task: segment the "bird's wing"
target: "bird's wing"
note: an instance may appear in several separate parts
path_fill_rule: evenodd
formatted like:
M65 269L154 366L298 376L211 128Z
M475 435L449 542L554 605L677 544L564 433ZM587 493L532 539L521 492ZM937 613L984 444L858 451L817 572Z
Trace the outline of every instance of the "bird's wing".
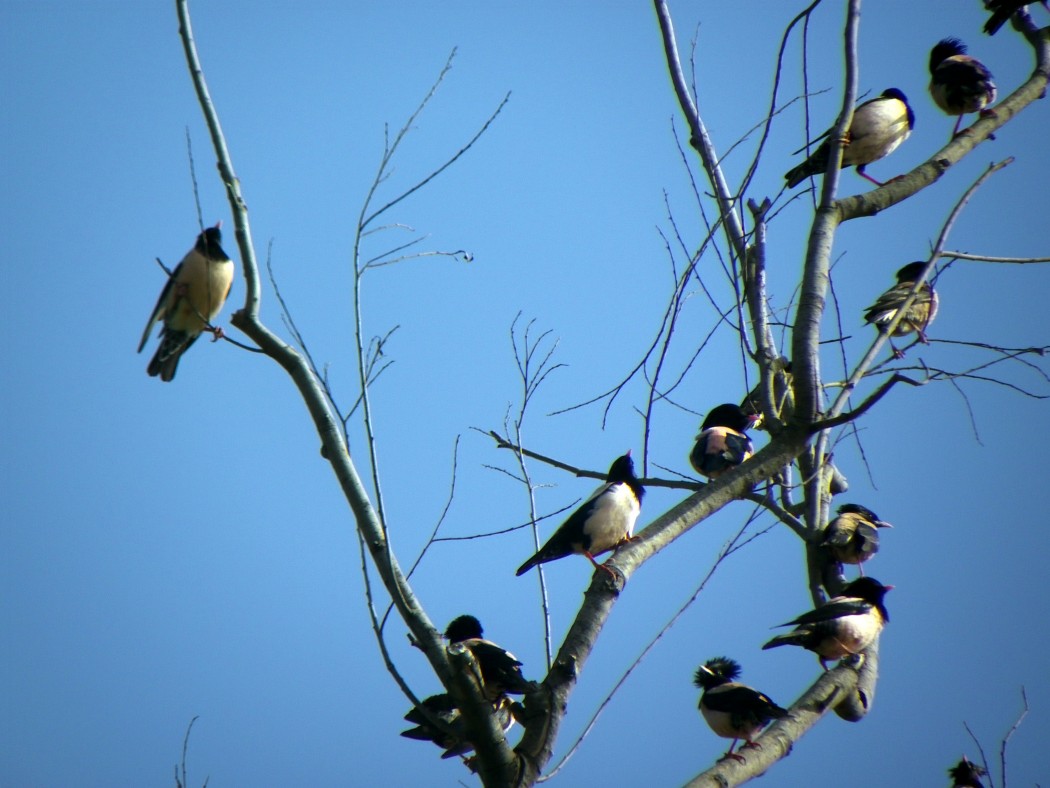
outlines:
M458 712L450 695L446 692L426 697L420 704L432 714L446 722L451 720L447 717L452 711ZM404 716L403 720L420 725L430 724L418 707L413 706Z
M914 284L913 281L896 285L880 295L876 300L865 312L865 322L873 323L892 319L893 314L901 305Z
M864 555L873 554L878 552L879 542L878 528L867 523L858 523L855 534L858 545L858 552Z
M938 81L950 87L977 85L983 90L981 83L993 81L993 74L980 60L967 56L956 56L947 59L937 66L936 75Z
M736 713L756 707L762 707L764 703L772 703L766 696L750 687L742 685L731 687L725 687L706 693L703 699L704 705L713 711L732 713Z
M517 692L525 692L529 684L522 674L520 669L523 664L512 654L496 644L482 639L469 640L469 647L480 667L486 683L496 683L502 691Z
M801 615L795 619L777 626L803 625L816 624L834 620L845 616L866 614L873 609L873 605L859 598L843 598L833 600L822 606Z
M582 531L592 547L600 551L607 548L604 544L596 546L596 542L600 543L611 539L618 541L623 538L623 532L631 530L640 511L640 505L634 492L627 483L610 483L599 494L582 507Z
M832 127L810 141L808 143L792 153L791 155L797 155L829 136L834 127Z
M847 547L850 543L856 528L845 525L839 524L834 527L826 529L823 544L834 547Z
M174 293L176 279L181 274L181 262L169 276L154 308L143 332L137 352L141 352L144 347L155 324L163 319L170 308Z

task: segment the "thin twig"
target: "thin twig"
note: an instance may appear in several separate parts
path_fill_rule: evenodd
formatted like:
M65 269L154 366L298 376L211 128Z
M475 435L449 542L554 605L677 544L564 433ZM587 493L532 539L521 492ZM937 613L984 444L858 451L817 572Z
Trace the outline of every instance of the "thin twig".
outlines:
M1009 741L1020 726L1030 710L1025 689L1022 685L1021 694L1023 705L1023 710L1013 724L1001 741L1000 750L1001 788L1007 788L1007 764L1006 753Z
M185 126L185 134L187 151L194 203L197 215L199 232L203 232L204 228L202 212L197 178L196 175L195 164L192 146L192 140L188 126Z
M1002 264L1026 264L1045 263L1050 262L1050 257L1036 257L1028 258L1006 257L983 255L953 251L942 251L942 257L977 262L984 262Z
M827 412L827 422L835 424L843 423L836 419L843 410L851 392L858 382L866 373L876 357L912 304L940 256L952 228L965 207L976 192L991 176L1013 161L1011 157L995 164L990 165L967 190L952 209L941 230L932 252L921 275L916 280L903 304L898 308L890 324L880 331L867 352L854 369L845 386L833 402ZM856 408L853 412L859 414Z

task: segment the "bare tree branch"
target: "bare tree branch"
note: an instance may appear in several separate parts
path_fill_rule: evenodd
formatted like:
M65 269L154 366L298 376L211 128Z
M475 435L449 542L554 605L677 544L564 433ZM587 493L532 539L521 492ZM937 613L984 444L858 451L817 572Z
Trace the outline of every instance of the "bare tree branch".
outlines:
M828 418L821 423L827 426L836 426L859 416L865 412L888 392L889 388L897 382L905 382L915 386L922 384L902 376L895 376L882 386L847 418L839 418L849 396L859 380L866 374L876 357L912 304L940 256L952 228L973 195L991 176L1012 162L1013 158L1008 158L987 168L959 199L943 225L930 257L921 275L917 277L907 296L888 325L881 329L867 352L857 365L841 391L827 411Z
M980 255L955 251L943 251L941 257L946 258L957 259L970 261L994 263L999 264L1033 264L1050 262L1050 257L1017 258L1011 257L1003 257L984 255Z
M1010 740L1022 723L1030 710L1026 692L1024 687L1021 687L1021 694L1023 705L1023 709L1009 730L1001 741L1000 750L1001 788L1007 788L1007 761L1006 754L1008 745Z
M258 269L249 227L247 210L219 122L217 112L210 98L192 34L187 0L175 0L185 55L199 103L209 129L219 164L220 176L226 187L234 217L246 286L245 307L233 316L232 322L250 337L288 372L306 405L321 439L324 455L330 464L354 516L363 546L371 555L374 564L401 617L426 656L439 679L447 686L451 679L448 657L438 632L427 616L388 547L384 528L367 494L346 446L341 421L332 410L328 398L304 358L269 330L259 318L260 291ZM480 758L483 779L493 784L504 784L506 758ZM367 383L367 375L361 375L362 384Z
M719 212L728 241L737 259L743 259L745 252L744 231L740 217L725 179L718 164L719 160L706 128L701 119L695 102L687 86L678 53L671 16L665 0L654 0L654 5L663 39L668 68L679 104L690 128L690 143L700 155L705 169L711 180L719 206Z
M748 750L744 761L724 760L689 781L685 788L728 788L739 785L765 773L775 762L787 756L796 742L823 717L857 690L863 658L844 661L831 670L822 674L817 680L788 710L788 716L776 721L755 740L760 747Z
M579 736L558 763L547 773L536 781L540 784L554 777L567 764L594 727L603 710L607 707L616 693L626 682L633 672L660 641L695 602L724 560L756 539L768 532L769 528L743 539L745 533L754 520L754 512L735 535L722 547L708 571L690 596L646 645L614 684L597 708Z
M176 788L188 788L187 768L186 765L188 749L188 744L193 725L199 719L199 715L195 715L190 721L187 727L184 737L180 764L175 767ZM203 785L207 786L208 780L207 778Z
M798 299L777 310L766 288L768 222L776 216L771 199L748 200L753 227L749 233L740 209L773 125L787 37L800 19L807 30L814 1L789 26L782 40L762 135L738 193L730 190L714 145L697 107L696 80L687 85L666 0L654 0L667 66L701 166L711 185L719 213L708 218L700 188L691 180L700 211L703 239L694 246L668 209L671 231L664 237L671 268L672 297L649 349L623 382L590 402L608 397L605 416L622 388L639 373L650 385L643 406L646 464L649 428L658 404L669 399L703 349L686 353L685 371L677 375L671 365L671 343L694 280L716 313L712 334L727 325L737 332L741 360L758 364L760 408L769 421L771 441L750 459L711 482L643 478L642 484L690 491L690 495L654 519L605 563L610 573L596 572L562 644L553 655L547 600L540 576L548 655L548 674L524 698L522 739L512 751L482 692L478 667L468 648L445 646L391 550L382 492L378 444L369 388L388 366L382 346L391 333L365 341L362 283L367 270L436 254L470 259L468 252L415 251L424 237L401 242L399 235L371 257L362 253L363 240L382 230L412 230L395 222L374 227L380 217L430 183L470 149L505 107L506 96L473 137L451 157L384 203L377 196L391 174L390 165L413 124L450 69L454 51L424 99L392 138L388 129L382 159L359 213L353 248L353 299L358 398L349 414L340 414L324 368L318 368L274 285L297 349L277 337L259 317L261 293L247 210L194 46L186 0L176 0L183 46L233 213L246 283L245 305L231 321L288 372L310 412L327 458L353 514L359 541L366 604L380 653L394 681L414 704L420 703L393 662L383 633L391 608L378 620L373 571L439 680L451 692L469 730L481 779L487 786L531 785L549 762L573 690L624 587L641 565L719 510L738 500L750 500L792 529L806 544L808 579L814 600L822 600L825 556L813 544L826 520L836 470L829 450L832 428L850 423L869 410L899 381L917 385L936 379L992 379L985 369L1045 349L1000 350L993 360L958 374L923 368L925 379L920 382L865 356L827 410L820 366L821 343L843 339L821 340L835 233L842 222L882 210L925 187L1034 99L1047 82L1050 33L1025 30L1039 60L1034 75L997 108L997 117L978 120L969 136L956 139L929 161L898 181L854 198L836 199L842 150L857 98L857 40L861 0L849 1L844 35L846 75L841 112L832 133L832 151L808 243ZM732 786L763 772L830 709L849 721L863 719L873 702L878 672L877 643L862 659L844 661L823 676L761 738L763 749L751 752L744 764L722 762L689 784ZM490 437L515 454L517 470L497 469L528 488L530 526L539 522L527 459L536 459L581 477L604 479L604 473L581 469L525 449L522 424L529 400L558 365L551 362L554 349L541 347L550 332L532 338L527 324L523 347L513 344L524 396L515 421ZM369 490L349 454L347 421L359 408L367 442ZM852 389L875 370L891 375L849 413L846 409ZM698 261L711 246L726 280L724 291L709 288ZM415 567L432 544L454 538L437 536L455 495L457 457L454 452L449 498ZM955 217L980 180L955 208L926 267L931 274ZM644 651L639 661L701 593L707 578ZM980 258L958 254L955 258L1002 262L1046 262L1043 258ZM775 340L790 337L791 374ZM634 668L632 664L595 713L592 723ZM743 529L711 569L743 543ZM777 389L790 389L791 407Z

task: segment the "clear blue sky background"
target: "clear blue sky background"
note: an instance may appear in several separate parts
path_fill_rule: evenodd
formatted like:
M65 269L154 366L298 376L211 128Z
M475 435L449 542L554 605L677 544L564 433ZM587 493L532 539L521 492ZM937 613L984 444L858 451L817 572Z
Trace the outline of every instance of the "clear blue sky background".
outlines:
M296 393L277 365L227 344L197 343L169 386L147 377L135 345L164 278L152 259L176 263L198 233L184 140L187 125L194 141L204 221L231 220L181 54L173 3L6 1L0 6L3 256L2 544L0 548L0 786L141 786L170 784L188 720L199 714L189 750L190 784L220 786L454 785L472 778L431 746L398 738L407 704L386 675L367 627L354 526ZM456 498L444 529L451 536L505 528L528 519L522 488L483 466L511 462L471 427L496 428L521 396L507 332L518 311L558 339L561 368L539 392L524 430L531 448L598 471L630 446L640 453L642 386L629 388L602 429L599 407L550 418L544 415L604 391L630 369L658 328L672 277L659 231L670 232L666 199L690 245L703 234L671 128L681 127L649 3L195 3L198 45L248 203L259 253L271 242L275 270L301 329L345 405L355 397L348 266L354 221L382 150L384 124L399 127L457 45L455 69L407 142L384 194L409 186L466 141L509 89L511 104L467 158L389 217L430 235L423 248L471 250L471 265L438 259L377 271L365 281L368 335L401 326L386 352L396 362L373 391L393 543L407 565L424 545L448 494L453 443L461 435ZM1033 710L1010 744L1011 786L1049 782L1050 694L1045 586L1048 404L972 380L960 392L945 384L895 390L862 425L870 476L853 440L835 449L857 500L896 524L870 570L893 590L876 707L861 725L825 721L762 781L767 786L943 785L948 765L974 749L962 725L968 721L990 753L1019 713L1024 684ZM780 526L731 558L613 701L557 781L562 785L678 785L725 751L698 717L691 674L699 662L725 652L743 662L746 678L786 705L818 675L817 661L799 650L759 651L772 626L809 608L799 541ZM1048 103L1041 101L920 196L838 234L834 280L849 358L858 359L872 337L858 316L905 262L924 257L953 203L992 159L1018 157L974 198L948 247L995 255L1047 255ZM926 94L928 49L942 36L959 35L992 69L1005 96L1031 72L1031 52L1009 28L989 40L978 0L867 3L861 36L861 89L903 88L919 116L913 137L870 172L888 178L923 162L946 142L952 125ZM674 3L683 50L699 22L697 61L701 107L722 152L764 116L780 32L802 3ZM722 544L744 523L751 506L738 503L706 522L635 574L574 694L556 758L564 752L622 672L690 594ZM414 580L437 624L469 610L539 678L544 657L535 576L513 577L532 544L526 529L496 538L436 546ZM1050 267L956 263L939 282L944 307L930 337L1020 346L1048 343ZM657 412L647 460L683 473L700 413L747 390L738 350L723 330L675 394L693 413L663 405ZM813 17L811 48L814 127L827 127L840 105L842 3L829 2ZM813 210L805 198L789 205L771 226L773 298L788 304ZM775 196L804 136L800 104L781 115L749 197ZM592 572L584 559L549 567L555 634L564 633ZM552 512L586 494L594 484L534 464L539 510ZM388 630L395 659L419 694L439 688L395 621ZM691 352L716 320L703 295L691 299L675 363ZM987 356L936 342L907 361L960 370ZM783 97L800 93L799 40L790 48ZM682 493L649 491L643 523L682 498ZM996 374L1047 394L1037 374L1019 367ZM728 302L715 257L702 263L721 304ZM263 316L286 336L269 289ZM828 378L840 375L838 345L827 346ZM726 164L735 180L748 157L736 153ZM221 323L245 294L238 280ZM846 193L869 186L846 172ZM375 238L373 253L406 236Z

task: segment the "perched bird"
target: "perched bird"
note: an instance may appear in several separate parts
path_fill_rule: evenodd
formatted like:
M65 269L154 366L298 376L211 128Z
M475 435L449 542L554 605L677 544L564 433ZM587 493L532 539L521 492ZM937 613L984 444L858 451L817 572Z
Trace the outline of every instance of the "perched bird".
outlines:
M931 76L929 91L936 105L947 114L958 116L950 138L956 137L964 114L978 112L982 115L995 115L994 111L985 108L996 100L997 90L991 71L978 60L966 54L968 47L958 38L946 38L937 43L931 51L929 65Z
M829 549L839 563L858 565L862 577L864 573L861 565L877 553L879 546L878 528L889 528L893 527L890 523L880 520L874 512L863 506L855 504L846 504L838 508L838 516L827 525L821 544Z
M694 678L694 685L703 690L699 703L700 713L711 728L719 736L733 740L727 753L720 760L732 758L743 762L743 756L733 752L737 740L745 739L740 749L759 747L753 740L770 721L787 716L787 711L777 705L767 696L746 685L735 681L741 671L740 665L728 657L719 657L707 661L697 669Z
M206 229L199 235L195 244L173 271L162 291L141 338L137 352L142 352L155 322L163 321L160 344L146 371L151 376L159 376L165 382L174 379L179 359L205 329L214 332L217 339L223 335L221 329L207 327L221 310L230 291L234 273L233 263L221 246L220 222L214 227Z
M855 165L858 174L879 186L884 184L865 173L866 165L885 157L899 146L910 134L914 126L915 117L904 93L897 88L889 88L879 96L862 104L856 108L846 136L846 144L842 154L841 169ZM810 176L824 173L827 169L831 150L831 142L826 138L807 160L785 174L788 188L792 188ZM816 139L827 137L831 133L830 129Z
M979 778L987 774L987 771L982 767L969 761L965 754L958 764L948 770L948 774L953 780L952 788L985 788Z
M779 626L795 625L795 630L776 636L762 646L764 650L786 645L797 645L816 653L822 666L827 670L826 661L845 657L862 651L873 642L889 619L883 600L885 594L894 587L883 585L872 577L861 577L844 586L843 595L830 599L826 604Z
M985 5L988 10L994 12L984 26L984 31L989 35L994 35L1010 17L1026 5L1030 0L985 0ZM1050 5L1044 0L1042 4L1050 10Z
M441 757L448 758L464 755L474 749L473 744L468 740L466 728L459 709L455 706L452 698L447 692L427 697L420 704L444 726L442 727L432 722L415 706L403 718L416 726L402 731L401 736L416 740L430 741L445 750ZM505 696L501 696L493 705L493 711L501 728L505 734L513 727L515 720L512 711L512 702Z
M926 268L926 262L917 261L900 268L896 274L897 284L882 294L865 312L864 318L867 323L873 324L881 331L885 331ZM925 281L920 287L910 306L898 323L889 339L894 356L901 358L904 354L893 345L892 338L916 333L920 342L928 344L925 331L935 318L939 307L939 297L932 285Z
M713 479L747 460L754 452L754 446L745 432L759 421L759 415L746 413L739 406L725 402L710 411L702 424L690 456L691 465L701 475Z
M502 694L525 694L534 684L525 679L521 670L522 663L514 655L492 642L483 638L483 628L478 619L470 615L461 615L450 622L444 634L450 644L460 644L470 651L479 665L485 695L490 701L496 702Z
M590 497L574 511L537 552L517 569L516 575L520 576L536 565L559 559L572 554L581 554L587 557L596 568L614 574L611 570L597 562L594 556L615 548L629 541L639 515L644 489L635 475L633 462L629 451L611 464L607 476L607 483L596 489Z

